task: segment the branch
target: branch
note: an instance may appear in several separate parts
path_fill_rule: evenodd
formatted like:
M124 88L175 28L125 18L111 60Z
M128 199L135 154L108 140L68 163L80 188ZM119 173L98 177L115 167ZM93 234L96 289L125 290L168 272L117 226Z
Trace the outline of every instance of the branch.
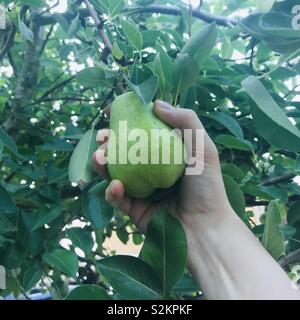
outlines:
M98 30L103 43L109 52L113 51L112 50L112 45L110 41L105 32L104 27L103 21L100 20L97 13L93 7L88 0L84 0L84 4L85 3L90 14L95 23Z
M43 101L45 98L58 89L64 86L73 80L76 76L74 75L65 80L53 87L48 90L39 98L34 102L34 104L38 104L38 103Z
M54 25L51 25L49 32L48 32L46 37L40 50L40 55L42 55L47 44L49 40L51 35L54 28Z
M280 259L278 262L281 267L284 268L290 264L298 262L300 262L300 249L297 250Z
M0 50L0 62L3 58L13 45L14 44L14 40L17 30L16 26L13 24L11 24L11 28L5 44L4 43L4 47Z
M192 10L192 16L201 20L205 22L210 23L214 22L219 25L230 27L237 24L237 21L234 20L223 16L217 16L201 10ZM146 7L142 9L141 8L141 12L146 13L158 13L162 14L179 16L182 15L182 10L179 8L175 6L151 5L153 6Z
M18 77L18 72L13 56L10 49L9 51L8 49L7 55L9 62L13 70L14 75L17 77Z
M284 175L271 178L268 178L264 180L261 184L263 186L270 186L274 185L278 183L285 182L287 182L292 179L297 175L294 173L292 173L288 172L284 174Z
M237 21L223 16L217 16L206 12L201 10L193 10L192 13L193 17L208 23L215 22L219 25L230 27L237 24ZM183 14L180 8L175 6L152 5L152 6L141 8L138 12L153 13L158 13L162 14L179 16ZM55 24L57 21L52 15L48 15L41 18L41 25ZM69 12L67 12L61 15L68 20L76 18L74 17L77 15ZM91 15L88 9L81 9L80 12L81 17L85 18Z

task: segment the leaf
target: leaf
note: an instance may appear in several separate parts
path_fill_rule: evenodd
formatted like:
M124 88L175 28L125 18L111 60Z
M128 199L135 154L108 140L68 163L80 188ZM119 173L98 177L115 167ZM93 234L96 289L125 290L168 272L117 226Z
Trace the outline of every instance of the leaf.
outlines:
M265 226L263 236L262 243L266 250L271 254L273 258L277 260L281 256L283 255L285 251L284 238L282 233L279 228L281 221L280 211L278 205L278 201L271 201L268 206L266 214Z
M245 210L246 205L244 195L238 183L234 181L231 177L225 174L223 174L223 179L228 199L233 209L242 219L244 218Z
M113 44L112 48L112 52L115 59L120 60L124 57L124 55L122 51L120 49L116 41Z
M109 184L107 181L103 181L96 185L83 195L82 200L82 210L84 214L89 220L95 228L100 229L105 228L112 218L113 212L113 208L106 202L105 197L105 191Z
M79 13L78 13L71 23L70 28L69 26L68 33L67 31L68 36L72 36L77 33L77 32L80 27L80 20Z
M126 21L128 20L123 20L121 23L122 30L130 45L139 51L142 50L143 46L143 37L136 24L132 22Z
M68 276L75 278L76 278L76 274L78 269L78 259L75 253L62 249L57 249L49 253L44 254L42 257L45 262L49 265L55 268L64 273Z
M10 221L6 216L5 214L0 213L0 233L13 232L17 231L17 229Z
M26 26L24 22L19 19L19 28L23 39L24 39L32 43L34 42L34 35L32 31Z
M0 213L4 214L11 213L15 213L17 212L17 208L14 201L8 192L1 186L0 187Z
M140 99L145 106L149 104L153 99L157 91L159 82L159 77L155 75L154 75L144 82L142 84L136 85L127 80L127 82L129 86L135 93Z
M174 288L174 292L182 293L186 293L197 292L200 290L198 286L192 276L187 274L184 274Z
M6 147L11 151L17 156L18 156L18 150L16 145L12 138L0 127L0 139L5 147Z
M87 253L90 253L93 247L94 243L94 241L91 234L88 230L77 227L75 228L68 229L66 233L69 239L71 240L74 247L78 247Z
M288 211L287 218L288 224L291 226L300 226L300 201L297 201L292 205Z
M181 51L181 55L187 54L196 62L198 66L201 66L209 56L216 44L217 38L217 32L216 23L211 23L213 24L206 25L193 34L189 41L186 44Z
M112 87L112 84L106 78L105 73L101 68L95 67L89 67L91 68L86 68L81 71L77 73L76 78L78 83L83 86L86 87L96 88L107 87Z
M177 94L187 90L195 84L197 78L199 73L199 69L197 65L193 60L188 54L178 54L173 66L174 82L174 92Z
M59 217L64 209L62 205L60 205L49 211L47 208L43 209L41 208L39 209L34 217L34 222L31 228L31 231L34 231L42 227L46 224L48 224L55 220L58 216Z
M267 91L260 81L253 76L250 76L242 82L242 86L255 103L256 104L251 104L251 111L254 122L260 135L276 147L293 151L300 151L300 131L291 123L287 117Z
M112 300L112 298L108 295L104 289L95 285L82 285L78 287L77 287L71 291L65 299L66 300Z
M159 298L161 290L161 284L157 275L149 265L140 259L130 256L118 255L120 256L114 256L100 260L97 264L101 272L105 278L116 291L126 300L134 300L138 299L147 300L153 300Z
M157 47L156 49L159 54L160 61L163 72L167 86L171 89L172 89L174 81L173 72L173 63L169 55L165 51L162 47L158 46Z
M203 116L204 116L211 119L216 121L222 125L226 128L233 134L237 137L243 139L243 132L239 123L239 122L232 117L224 113L215 111L208 114L203 114Z
M158 53L155 57L153 65L154 74L158 76L159 78L159 86L161 90L164 90L166 85L166 81L162 67L162 65L160 59L160 53Z
M69 165L69 181L83 185L89 183L95 176L92 160L93 153L97 150L97 145L96 138L97 130L91 129L85 133L79 142L74 151L71 157Z
M45 6L45 1L43 0L19 0L21 3L32 6L37 7L41 7Z
M34 287L41 279L44 273L42 269L39 267L35 266L31 268L26 270L24 273L23 278L23 284L22 284L24 291L28 291Z
M232 136L228 135L220 135L215 138L215 143L220 144L228 148L229 148L246 151L253 151L253 147L251 143L249 141Z
M166 211L160 210L154 214L152 219L149 224L147 230L147 234L142 251L143 260L147 262L159 275L163 285L163 297L168 298L170 295L172 290L183 274L187 263L187 243L184 230L179 221Z
M50 141L46 144L42 146L42 149L47 150L65 151L68 152L68 151L72 151L74 150L74 146L70 143L62 139L58 138L54 138L54 139Z

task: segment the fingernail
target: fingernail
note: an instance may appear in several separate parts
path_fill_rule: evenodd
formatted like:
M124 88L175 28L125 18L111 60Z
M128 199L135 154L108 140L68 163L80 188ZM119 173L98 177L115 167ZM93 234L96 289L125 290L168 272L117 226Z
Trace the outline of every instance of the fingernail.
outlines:
M173 107L168 103L164 101L158 100L156 101L158 102L156 102L160 108L164 109L165 110L169 110Z

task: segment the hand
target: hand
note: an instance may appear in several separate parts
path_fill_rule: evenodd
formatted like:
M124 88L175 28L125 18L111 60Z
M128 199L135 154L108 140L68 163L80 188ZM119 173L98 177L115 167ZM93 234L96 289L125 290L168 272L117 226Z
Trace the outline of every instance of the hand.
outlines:
M106 191L106 200L113 206L128 214L134 223L142 232L146 232L148 222L155 211L160 208L164 208L181 220L184 226L188 229L193 226L199 224L200 215L206 221L209 214L209 219L217 220L221 214L228 211L223 209L230 207L227 198L222 179L218 155L216 147L205 132L203 159L197 159L204 162L204 170L201 175L193 176L184 175L180 181L179 190L179 194L173 194L166 199L160 202L154 202L149 199L135 199L128 196L121 182L116 180L112 181ZM194 111L188 109L176 108L162 101L157 101L154 105L154 111L159 118L173 128L183 129L203 129L202 125ZM106 166L101 165L104 161L104 151L107 143L102 144L94 155L94 165L97 172L104 177L109 178ZM103 137L108 136L107 130L101 130L98 134L97 140L101 141ZM193 151L188 150L189 153Z

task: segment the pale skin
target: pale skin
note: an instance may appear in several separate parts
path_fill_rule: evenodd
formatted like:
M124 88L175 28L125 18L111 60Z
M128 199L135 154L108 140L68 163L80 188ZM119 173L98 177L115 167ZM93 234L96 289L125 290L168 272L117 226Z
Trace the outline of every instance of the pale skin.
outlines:
M278 264L268 253L232 209L229 203L223 183L217 149L207 133L205 133L204 158L204 170L201 175L193 176L183 176L180 182L179 195L171 196L164 201L152 203L149 199L138 200L127 196L121 181L112 180L106 191L106 200L113 206L128 214L134 223L142 232L146 233L148 223L154 213L158 208L163 207L180 220L185 230L188 243L188 268L208 299L300 299L300 293L295 288L286 274ZM203 129L201 122L194 112L188 109L174 108L163 101L157 101L154 105L154 111L157 116L173 128L184 129ZM106 166L104 164L104 150L107 143L103 143L94 155L94 165L97 172L103 177L109 178ZM102 142L107 134L106 129L98 132L97 140Z

